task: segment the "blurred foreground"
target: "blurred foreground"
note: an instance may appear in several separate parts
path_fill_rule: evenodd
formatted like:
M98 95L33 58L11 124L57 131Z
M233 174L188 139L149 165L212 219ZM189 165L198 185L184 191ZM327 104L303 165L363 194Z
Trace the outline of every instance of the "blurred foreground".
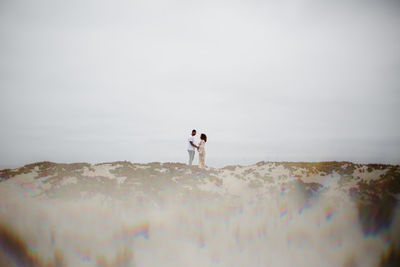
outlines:
M400 263L400 166L371 164L363 165L346 162L295 163L270 163L262 162L248 166L230 166L220 169L202 170L179 163L161 163L135 164L128 162L116 162L93 165L85 163L65 164L44 162L27 165L17 169L0 171L0 266L244 266L388 266Z

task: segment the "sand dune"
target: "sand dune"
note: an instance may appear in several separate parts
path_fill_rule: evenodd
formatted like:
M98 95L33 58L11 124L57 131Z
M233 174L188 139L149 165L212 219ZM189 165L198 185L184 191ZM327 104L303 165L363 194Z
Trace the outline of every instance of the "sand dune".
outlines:
M115 162L92 165L85 163L64 164L47 162L40 162L13 169L0 170L0 265L15 266L201 266L339 266L372 266L399 263L400 243L400 166L371 164L367 165L339 162L302 163L298 162L261 162L247 166L229 166L219 169L210 168L202 170L179 163L155 163L142 164L126 162Z

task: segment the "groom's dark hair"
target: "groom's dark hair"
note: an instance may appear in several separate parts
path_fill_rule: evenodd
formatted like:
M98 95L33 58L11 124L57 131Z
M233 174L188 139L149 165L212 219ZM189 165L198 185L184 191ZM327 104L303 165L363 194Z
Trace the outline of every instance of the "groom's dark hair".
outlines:
M192 133L197 131L194 129L193 128Z

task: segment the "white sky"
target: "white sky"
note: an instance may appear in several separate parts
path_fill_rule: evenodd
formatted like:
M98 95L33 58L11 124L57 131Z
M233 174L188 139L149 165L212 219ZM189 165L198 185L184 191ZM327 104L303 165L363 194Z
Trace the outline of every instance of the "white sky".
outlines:
M166 161L187 162L186 140L192 128L208 135L206 162L212 166L254 163L258 161L299 161L348 160L356 162L400 163L400 5L400 1L374 0L213 1L114 1L30 1L0 0L0 167L12 167L43 160L62 162L97 162L127 160L135 162Z

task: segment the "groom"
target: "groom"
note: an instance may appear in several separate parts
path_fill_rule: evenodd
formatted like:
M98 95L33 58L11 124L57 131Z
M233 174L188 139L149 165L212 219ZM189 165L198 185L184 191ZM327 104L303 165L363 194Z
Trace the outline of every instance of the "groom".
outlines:
M198 148L198 146L196 146L194 142L195 142L194 136L196 135L196 131L197 130L193 129L191 135L188 139L188 144L189 162L189 166L191 166L194 158L195 152L195 148Z

